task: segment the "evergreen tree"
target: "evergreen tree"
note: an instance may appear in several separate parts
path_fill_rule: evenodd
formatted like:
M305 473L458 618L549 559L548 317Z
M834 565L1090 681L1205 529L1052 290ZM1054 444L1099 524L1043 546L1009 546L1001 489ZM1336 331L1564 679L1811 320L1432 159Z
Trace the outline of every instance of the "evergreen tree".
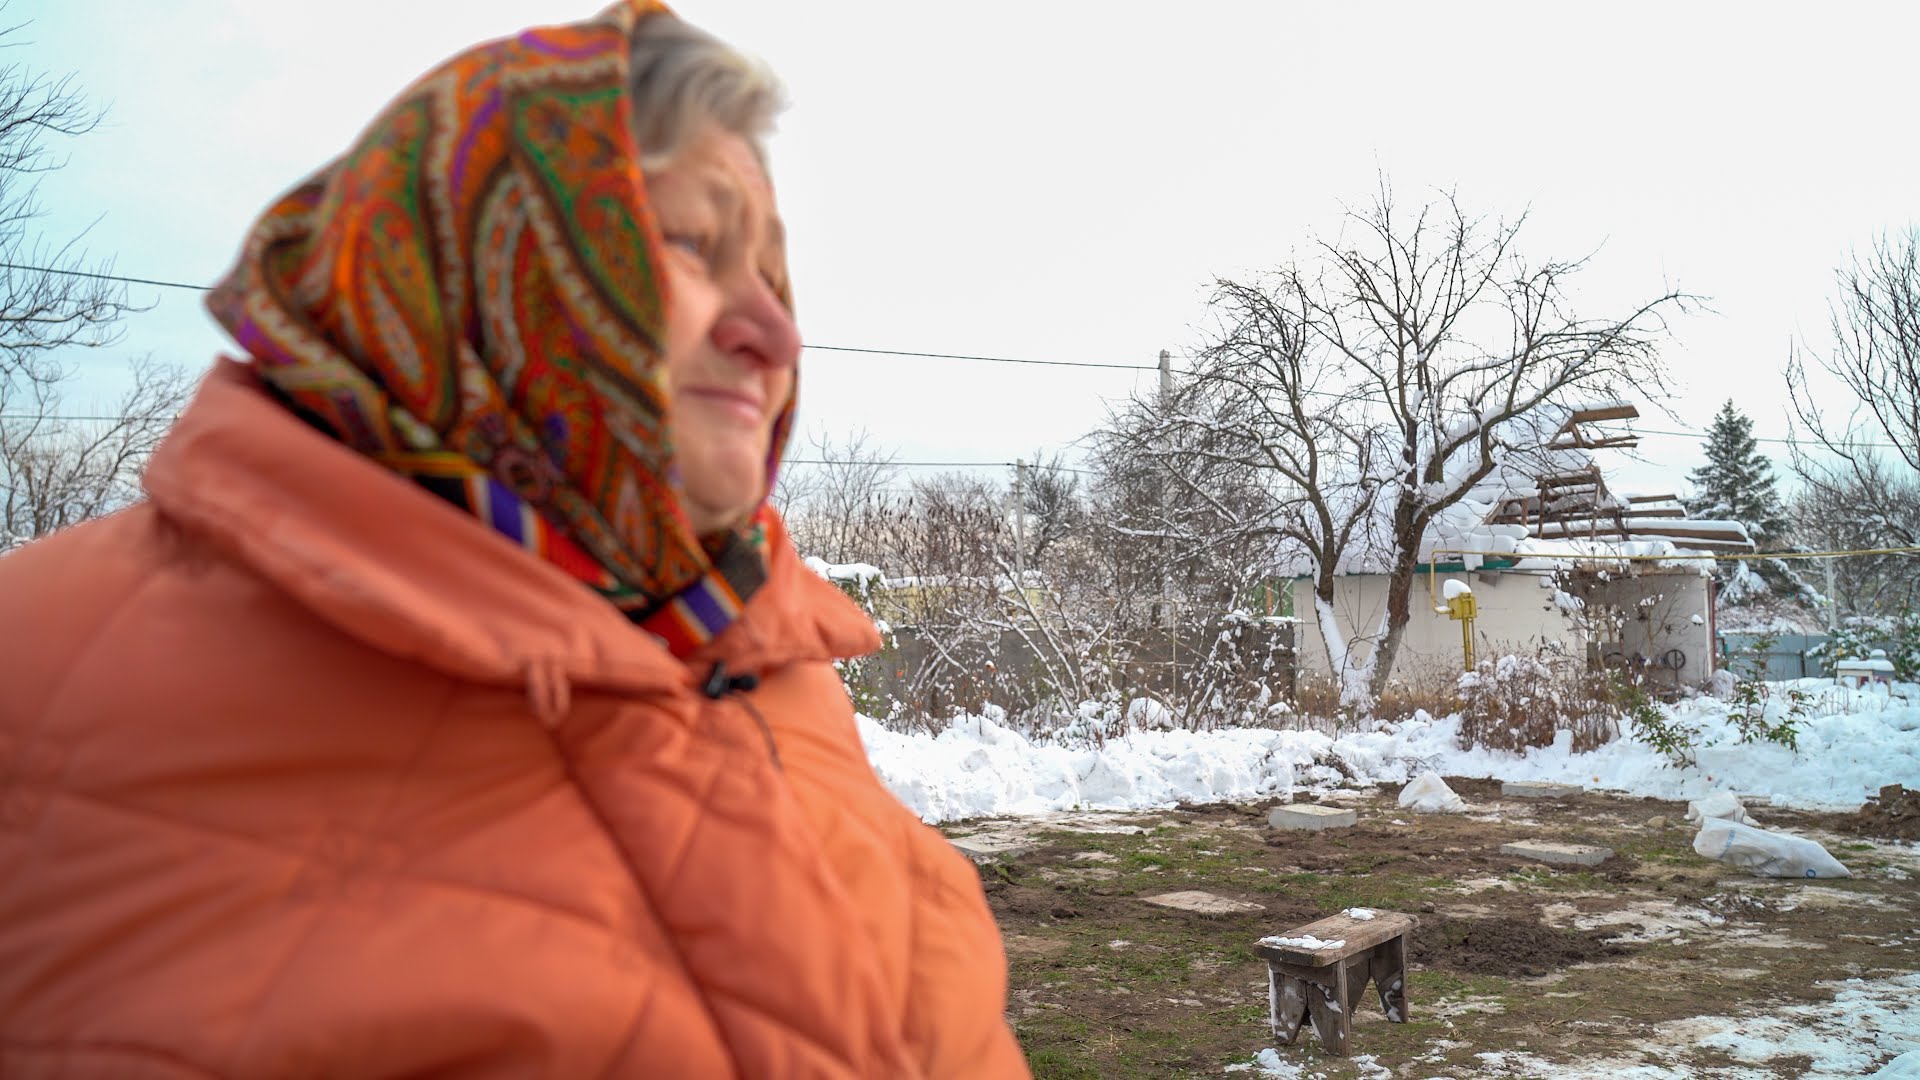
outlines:
M1695 516L1738 521L1744 525L1758 546L1764 550L1777 546L1784 536L1785 511L1776 492L1770 461L1758 451L1752 432L1752 421L1734 407L1729 399L1718 412L1708 432L1706 463L1692 472L1689 479L1696 490L1688 508Z

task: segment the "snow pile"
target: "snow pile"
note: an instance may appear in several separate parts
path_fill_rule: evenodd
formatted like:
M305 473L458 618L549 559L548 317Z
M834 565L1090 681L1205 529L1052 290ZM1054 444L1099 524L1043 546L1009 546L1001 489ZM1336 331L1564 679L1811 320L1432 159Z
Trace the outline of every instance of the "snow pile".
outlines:
M1439 774L1429 771L1421 775L1403 788L1398 798L1398 806L1422 813L1456 813L1466 810L1466 802L1447 785Z
M1130 726L1136 729L1165 730L1173 728L1176 722L1173 712L1163 704L1150 698L1138 698L1128 704L1125 715Z
M959 718L937 736L897 734L862 716L859 730L874 769L893 792L925 820L935 822L995 815L1034 815L1077 809L1121 810L1183 803L1252 799L1289 792L1306 783L1330 788L1341 776L1329 763L1333 739L1321 733L1242 729L1198 733L1182 730L1138 731L1100 746L1076 746L1030 741L987 715Z
M1920 1048L1902 1054L1872 1075L1868 1080L1920 1080Z
M1920 777L1920 686L1838 689L1822 679L1777 684L1815 692L1796 752L1772 743L1741 743L1725 702L1700 697L1666 708L1673 717L1701 728L1696 767L1678 768L1653 749L1623 736L1587 754L1572 754L1567 731L1554 745L1518 753L1458 748L1459 717L1436 719L1421 712L1405 722L1333 736L1322 732L1239 728L1202 732L1140 729L1097 745L1028 740L990 716L962 717L937 736L898 734L863 716L859 731L877 774L906 805L928 822L1003 815L1034 815L1082 809L1119 810L1251 799L1338 787L1349 774L1358 782L1402 784L1423 773L1563 783L1681 802L1732 791L1783 806L1814 809L1855 809L1884 785Z

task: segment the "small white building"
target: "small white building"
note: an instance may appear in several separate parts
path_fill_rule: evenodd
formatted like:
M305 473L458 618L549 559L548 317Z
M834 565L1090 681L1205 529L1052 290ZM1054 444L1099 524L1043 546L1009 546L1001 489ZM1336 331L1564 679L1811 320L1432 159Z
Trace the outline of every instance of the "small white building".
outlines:
M1464 669L1462 626L1444 611L1447 580L1470 587L1477 610L1472 628L1475 656L1554 653L1595 666L1636 671L1654 688L1698 687L1712 675L1716 665L1713 561L1693 556L1755 550L1743 527L1734 522L1691 519L1673 495L1616 495L1610 491L1591 451L1633 445L1633 435L1590 435L1590 425L1638 416L1631 404L1615 403L1573 412L1543 459L1556 467L1542 475L1497 474L1426 536L1411 612L1394 665L1394 678L1416 686L1451 679ZM1388 576L1362 557L1336 578L1332 618L1349 643L1347 663L1364 667L1387 603ZM1292 582L1293 611L1301 614L1296 645L1301 671L1332 674L1309 578Z

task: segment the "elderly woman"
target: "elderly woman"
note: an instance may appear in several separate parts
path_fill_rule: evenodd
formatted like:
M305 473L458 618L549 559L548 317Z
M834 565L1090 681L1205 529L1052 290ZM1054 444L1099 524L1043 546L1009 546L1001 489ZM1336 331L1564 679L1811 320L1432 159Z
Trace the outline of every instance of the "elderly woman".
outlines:
M885 792L866 762L833 662L877 645L862 615L800 563L766 497L793 413L798 352L780 223L759 147L777 96L760 71L667 13L635 0L579 25L534 31L460 55L401 94L346 155L268 209L209 305L246 355L217 367L149 469L147 503L0 559L8 647L0 651L0 1076L15 1077L1001 1077L1027 1074L1003 1017L1004 956L972 868Z

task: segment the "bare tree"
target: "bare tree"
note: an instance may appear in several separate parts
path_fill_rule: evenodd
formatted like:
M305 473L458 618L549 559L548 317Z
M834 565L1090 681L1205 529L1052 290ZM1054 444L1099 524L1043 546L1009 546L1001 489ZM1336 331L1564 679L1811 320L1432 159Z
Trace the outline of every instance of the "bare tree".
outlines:
M87 102L73 84L72 76L53 77L16 62L0 66L0 264L0 350L0 377L48 375L47 355L70 346L101 346L114 342L119 320L129 309L123 285L86 274L109 272L110 266L88 266L79 236L57 243L41 234L35 224L45 213L38 196L40 179L67 164L56 144L95 131L105 113ZM22 28L17 25L0 30L0 47Z
M75 372L61 361L62 351L106 347L118 341L120 319L131 310L123 284L107 279L111 264L89 264L78 236L62 241L49 240L36 227L44 212L38 197L40 179L65 165L58 142L94 131L104 115L77 91L70 76L54 77L12 62L0 67L0 513L0 550L109 511L136 498L138 471L186 397L187 379L175 369L144 362L135 366L133 385L113 415L92 420L62 416L64 386ZM0 45L21 28L0 29Z
M1036 453L1024 470L1020 493L1025 560L1035 564L1046 557L1049 550L1076 533L1084 525L1086 512L1081 495L1081 483L1079 474L1066 464L1061 454Z
M1230 610L1253 582L1275 572L1279 540L1284 531L1278 505L1261 470L1243 459L1222 435L1233 429L1208 411L1214 404L1188 382L1172 395L1136 401L1114 413L1089 442L1098 476L1090 497L1090 517L1110 552L1116 581L1131 599L1135 624L1156 626L1175 621L1174 612L1217 614Z
M1313 582L1317 622L1348 707L1365 708L1386 684L1410 611L1417 570L1431 529L1498 470L1544 465L1569 407L1665 386L1654 345L1665 329L1664 313L1688 299L1668 291L1615 318L1585 318L1571 312L1567 286L1585 260L1529 262L1514 247L1523 223L1473 218L1450 193L1404 217L1384 185L1369 208L1347 214L1348 236L1317 242L1312 254L1254 282L1217 281L1212 306L1218 325L1152 438L1133 440L1136 453L1168 463L1200 461L1245 472L1276 507L1267 519L1241 519L1233 529L1270 531L1287 544ZM1362 570L1388 575L1387 601L1378 627L1345 632L1334 613L1335 575ZM1169 487L1193 489L1192 476L1170 466L1161 472Z
M1816 361L1851 394L1842 417L1825 412L1807 388L1803 348L1795 348L1787 369L1795 412L1809 432L1815 446L1847 466L1872 449L1886 449L1911 472L1920 475L1920 227L1898 235L1883 236L1872 249L1836 271L1837 297L1830 311L1831 348Z
M1881 237L1870 252L1858 255L1836 271L1836 297L1830 309L1831 348L1814 356L1814 363L1840 384L1846 394L1839 409L1823 408L1818 393L1807 384L1809 349L1796 345L1785 369L1794 412L1799 422L1791 449L1792 467L1804 485L1796 516L1801 530L1829 549L1872 549L1920 545L1920 229ZM1847 559L1836 569L1847 613L1880 613L1882 603L1911 604L1914 580L1920 579L1920 558L1896 555Z
M893 455L878 448L867 431L848 432L838 441L822 430L808 437L808 448L783 467L774 496L800 552L837 563L878 562L884 549L884 522L898 513L901 500L891 490L901 472L893 463Z
M134 383L111 414L76 419L60 415L59 378L17 378L0 386L0 550L110 512L139 499L139 473L192 392L190 381L179 369L142 360L134 365Z
M1920 482L1905 475L1883 457L1862 457L1842 471L1824 469L1796 459L1796 470L1816 477L1805 484L1790 506L1795 541L1810 550L1833 551L1874 550L1913 546L1916 526L1920 526ZM1920 557L1910 553L1852 556L1832 560L1832 595L1826 599L1837 606L1837 615L1893 615L1920 608ZM1825 591L1816 572L1812 584Z
M1083 512L1068 509L1073 483L1058 462L1026 477L1023 504L1015 504L1007 487L976 475L945 473L921 478L889 524L885 562L890 578L881 600L901 646L899 696L908 713L931 718L995 703L1029 731L1052 729L1078 715L1084 702L1113 699L1115 678L1127 649L1121 638L1125 601L1105 560L1111 548L1095 541ZM1022 508L1027 515L1024 527L1015 522Z

